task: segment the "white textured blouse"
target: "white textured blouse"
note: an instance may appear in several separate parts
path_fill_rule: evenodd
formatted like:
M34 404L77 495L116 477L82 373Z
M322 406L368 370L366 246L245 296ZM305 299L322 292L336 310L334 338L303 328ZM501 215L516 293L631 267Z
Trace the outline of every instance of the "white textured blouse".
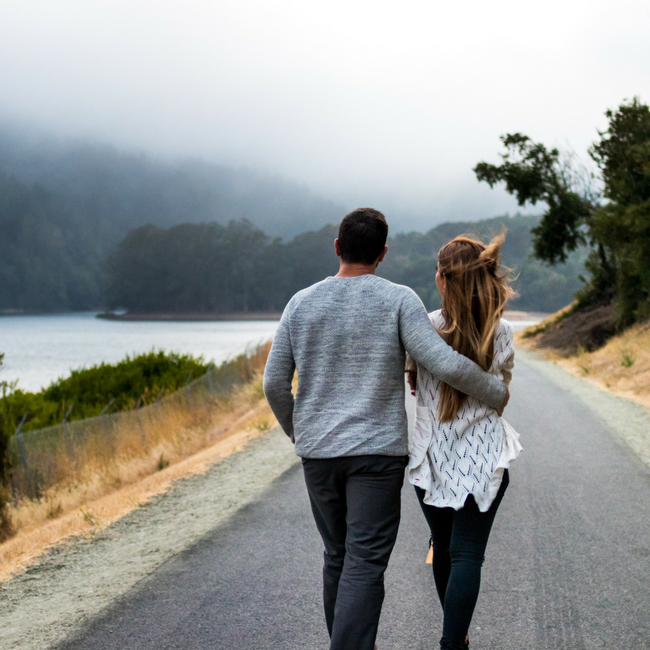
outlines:
M425 490L424 503L438 507L462 508L468 495L472 493L481 513L488 510L499 489L504 471L522 450L517 432L492 408L472 397L467 398L452 421L441 423L438 415L442 382L418 364L417 373L416 410L415 424L407 476L411 483ZM495 333L493 362L488 372L509 384L514 361L513 327L502 318ZM439 310L428 315L436 330L444 327L443 313Z

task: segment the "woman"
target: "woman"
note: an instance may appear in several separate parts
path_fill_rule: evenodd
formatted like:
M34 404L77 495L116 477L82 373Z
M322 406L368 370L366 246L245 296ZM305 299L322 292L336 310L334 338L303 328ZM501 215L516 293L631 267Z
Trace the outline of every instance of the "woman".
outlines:
M443 650L463 650L469 647L467 634L479 593L481 568L489 535L496 513L509 481L507 466L521 451L517 433L488 406L439 381L424 368L407 366L411 387L415 389L417 406L413 444L407 474L415 489L430 530L433 548L433 571L437 592L444 611L443 631L440 646ZM478 363L483 368L509 384L514 363L513 330L509 323L501 319L507 300L513 293L508 284L507 269L501 269L499 255L504 236L500 234L488 246L466 236L458 236L439 250L436 283L442 297L442 309L429 314L431 321L442 337L457 351Z

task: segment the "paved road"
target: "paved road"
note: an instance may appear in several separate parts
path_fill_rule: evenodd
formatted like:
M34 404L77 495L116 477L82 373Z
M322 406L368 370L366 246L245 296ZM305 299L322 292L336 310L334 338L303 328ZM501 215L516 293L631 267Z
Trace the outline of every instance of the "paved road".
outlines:
M511 483L496 521L484 569L482 591L470 633L473 650L535 650L650 649L650 471L587 405L531 365L519 362L508 418L521 433L525 451L512 469ZM177 648L188 650L224 649L243 650L326 650L327 644L319 592L321 544L313 526L299 465L282 474L260 500L238 512L226 525L214 530L187 551L169 560L112 606L59 646L57 650L163 650ZM424 564L428 535L410 488L403 492L404 512L400 534L386 580L387 594L378 642L380 650L437 649L441 620L429 567Z

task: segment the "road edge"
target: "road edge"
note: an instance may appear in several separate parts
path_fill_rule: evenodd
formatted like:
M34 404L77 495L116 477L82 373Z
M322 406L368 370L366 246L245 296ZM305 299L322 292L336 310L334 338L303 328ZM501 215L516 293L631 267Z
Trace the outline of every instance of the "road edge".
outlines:
M576 376L559 364L547 360L538 352L516 347L516 358L537 369L554 382L575 395L604 420L610 429L629 446L637 457L650 468L650 409L636 401L600 388L592 382ZM512 382L516 382L516 373Z
M158 568L163 562L189 547L211 531L223 525L240 509L259 498L275 479L299 462L292 445L280 428L276 428L253 439L242 449L202 473L176 481L168 491L154 498L147 504L131 512L95 535L74 539L52 549L23 573L3 584L0 590L0 646L5 650L42 650L60 642Z

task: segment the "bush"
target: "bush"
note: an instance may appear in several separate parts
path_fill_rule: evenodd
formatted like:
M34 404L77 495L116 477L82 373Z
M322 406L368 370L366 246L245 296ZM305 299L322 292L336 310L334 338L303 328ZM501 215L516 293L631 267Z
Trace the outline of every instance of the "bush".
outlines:
M128 410L156 401L161 392L168 393L178 390L190 379L195 379L207 372L208 366L201 357L197 358L187 354L167 353L163 351L152 351L124 359L116 364L101 364L73 371L69 377L58 380L42 391L35 393L19 390L5 391L0 401L0 450L4 458L4 446L9 436L13 434L26 412L28 415L21 430L27 431L62 423L67 414L68 421L97 416L108 406L107 413Z

